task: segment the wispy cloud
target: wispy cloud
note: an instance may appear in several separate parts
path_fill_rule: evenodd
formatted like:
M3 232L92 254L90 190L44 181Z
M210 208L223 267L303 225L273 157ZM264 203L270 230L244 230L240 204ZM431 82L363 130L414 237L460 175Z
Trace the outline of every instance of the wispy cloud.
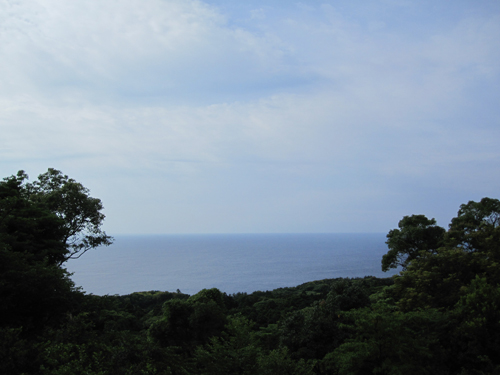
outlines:
M500 9L489 3L442 5L423 4L383 1L361 5L344 2L293 4L253 1L237 6L219 2L164 0L82 1L39 0L1 3L0 10L0 169L6 175L20 169L55 167L88 179L102 191L112 229L125 232L135 228L134 218L123 202L142 188L151 190L134 209L149 217L136 231L339 231L359 230L354 223L363 210L371 217L361 229L371 232L398 220L400 213L426 200L416 190L440 192L429 200L442 199L443 190L458 191L444 198L450 205L434 215L448 215L465 195L486 195L498 190L500 152L494 140L499 139ZM246 219L230 214L231 207L239 207ZM171 199L181 202L169 218ZM215 220L210 213L219 210L228 212ZM152 184L163 187L163 192L143 187ZM473 175L475 183L464 183L466 175ZM352 219L343 222L348 212Z

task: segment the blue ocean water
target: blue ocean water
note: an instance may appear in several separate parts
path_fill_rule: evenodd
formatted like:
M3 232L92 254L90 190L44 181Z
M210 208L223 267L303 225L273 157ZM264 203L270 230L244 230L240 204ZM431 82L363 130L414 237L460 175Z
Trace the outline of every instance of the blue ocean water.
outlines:
M358 234L228 234L115 236L114 245L89 251L79 259L69 261L66 266L73 274L72 278L76 285L82 287L85 292L99 295L112 294L127 294L139 291L159 290L172 292L178 289L187 294L194 294L202 289L215 287L226 293L262 291L295 286L310 281L340 277L362 277L367 276L388 277L395 273L382 273L381 268L381 258L387 251L385 234L380 233Z

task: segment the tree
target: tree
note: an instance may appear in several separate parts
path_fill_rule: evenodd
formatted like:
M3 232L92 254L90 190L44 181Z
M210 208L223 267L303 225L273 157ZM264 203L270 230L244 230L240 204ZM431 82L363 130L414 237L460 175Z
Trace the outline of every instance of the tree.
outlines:
M456 304L460 297L463 287L469 284L474 279L476 275L484 272L487 266L484 257L466 251L460 248L454 248L442 247L434 254L425 253L411 262L406 270L394 279L394 286L388 290L389 294L397 300L398 307L403 311L410 311L429 308L448 309Z
M47 173L40 175L38 180L32 183L25 183L28 177L24 171L19 171L17 175L4 178L0 183L0 297L2 304L0 311L0 325L22 326L26 329L41 327L51 321L57 320L70 306L75 289L67 271L60 266L71 257L78 257L91 248L101 245L109 245L112 239L100 229L104 217L100 200L89 196L88 189L54 169L49 169Z
M470 201L466 204L461 204L457 217L452 219L447 236L447 242L452 246L458 246L470 251L481 251L490 250L493 248L499 249L500 239L500 200L485 197L479 202Z
M100 200L90 197L86 188L54 169L50 169L47 173L40 176L38 180L32 183L27 183L28 176L22 171L0 181L0 302L0 337L6 341L5 345L0 345L0 374L38 373L40 366L40 352L43 335L62 326L82 304L83 295L70 279L70 274L61 265L69 258L79 256L89 249L99 245L111 243L111 238L99 229L105 216L100 213L102 206Z
M33 261L40 262L44 261L50 264L57 264L63 261L66 250L64 242L64 222L44 206L28 200L23 182L28 177L21 170L17 175L6 178L0 182L0 242L3 241L10 251L26 254Z
M392 229L387 235L387 239L386 243L389 248L389 252L382 257L382 270L385 272L392 268L396 268L400 266L405 270L411 261L419 256L422 251L433 253L441 246L445 233L445 229L436 225L436 219L429 219L423 215L414 215L410 216L406 216L398 223L399 229Z
M421 251L394 280L394 285L383 292L388 300L393 300L398 313L406 315L424 313L434 310L439 311L451 324L448 329L440 334L439 339L446 352L447 373L474 373L481 374L500 372L500 363L498 359L500 323L500 315L498 311L500 304L500 200L484 197L480 202L471 201L460 206L457 217L452 219L449 229L438 243L438 248L431 251Z
M101 246L107 246L111 244L113 239L101 229L105 216L102 212L103 206L100 199L94 198L89 195L89 189L55 169L49 168L46 173L39 175L38 180L25 185L25 191L29 200L45 206L58 217L63 220L64 236L63 241L66 245L67 252L59 264L61 264L70 259L77 259L89 250ZM21 171L17 174L27 178L27 176Z
M260 352L258 348L255 344L255 338L256 334L253 330L254 323L241 315L236 315L228 318L225 328L221 335L211 337L206 344L202 346L198 346L195 352L195 359L198 365L202 370L199 372L205 375L238 374L253 374L260 373L257 362Z
M352 336L331 353L326 355L323 362L329 373L334 373L342 375L367 374L386 374L390 375L411 374L449 374L445 365L446 353L440 341L443 332L449 331L449 323L446 315L434 309L429 309L402 313L393 306L386 304L383 300L370 306L342 314L344 319L352 321L344 326L352 331Z
M211 337L219 337L227 321L227 312L223 299L223 294L216 288L211 289L204 289L185 300L173 299L166 302L163 306L163 316L151 324L148 330L149 337L155 342L162 346L176 346L180 347L187 353L192 353L197 345L201 345L207 343Z
M15 176L9 177L0 182L0 299L2 303L0 307L0 326L23 326L24 330L37 329L58 319L71 306L74 287L67 271L59 266L64 259L67 251L64 242L64 221L44 206L28 200L23 180L27 177L22 171Z
M454 345L462 351L460 358L462 366L484 371L484 373L497 373L500 368L499 364L498 355L500 348L500 287L496 281L491 283L486 276L477 275L465 289L453 312L459 323L455 329L453 341Z

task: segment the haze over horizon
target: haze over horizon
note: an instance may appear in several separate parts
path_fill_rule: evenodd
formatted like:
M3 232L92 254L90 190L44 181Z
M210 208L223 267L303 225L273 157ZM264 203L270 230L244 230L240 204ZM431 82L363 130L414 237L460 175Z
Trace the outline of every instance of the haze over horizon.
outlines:
M107 234L389 232L404 215L424 214L445 228L463 203L487 196L500 199L500 2L483 0L447 2L394 0L297 2L274 0L227 1L163 0L21 0L0 2L0 179L25 169L32 180L52 166L83 184L104 203Z

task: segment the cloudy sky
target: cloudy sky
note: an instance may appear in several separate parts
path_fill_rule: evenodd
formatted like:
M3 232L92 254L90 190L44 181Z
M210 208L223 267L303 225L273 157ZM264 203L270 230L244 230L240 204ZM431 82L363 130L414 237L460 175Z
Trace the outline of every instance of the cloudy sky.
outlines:
M487 196L500 199L500 2L492 0L448 1L375 0L371 1L213 0L0 0L0 173L3 178L24 169L32 179L52 166L82 183L104 202L107 234L142 233L387 232L406 214L424 214L446 227L462 203Z

